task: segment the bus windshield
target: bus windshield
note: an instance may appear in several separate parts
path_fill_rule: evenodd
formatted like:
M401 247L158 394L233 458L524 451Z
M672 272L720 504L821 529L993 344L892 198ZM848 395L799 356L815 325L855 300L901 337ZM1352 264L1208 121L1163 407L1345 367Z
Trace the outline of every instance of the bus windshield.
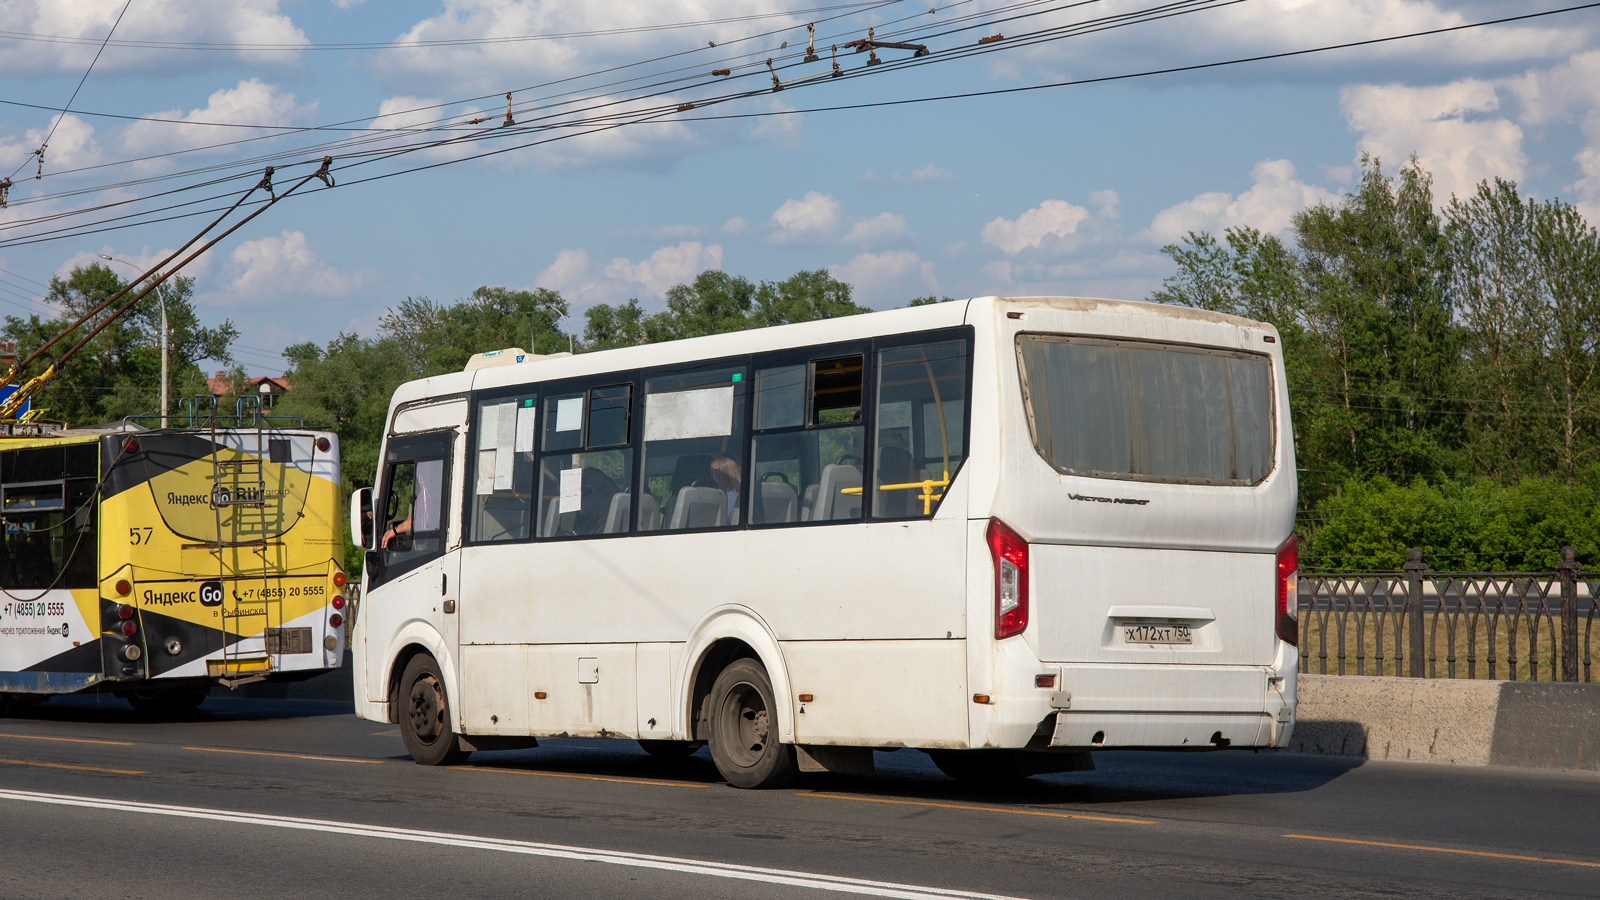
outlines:
M1054 335L1021 335L1019 339L1026 402L1035 446L1042 457L1063 474L1119 479L1226 485L1253 485L1264 479L1272 468L1274 445L1270 359L1266 356L1213 349L1087 339Z

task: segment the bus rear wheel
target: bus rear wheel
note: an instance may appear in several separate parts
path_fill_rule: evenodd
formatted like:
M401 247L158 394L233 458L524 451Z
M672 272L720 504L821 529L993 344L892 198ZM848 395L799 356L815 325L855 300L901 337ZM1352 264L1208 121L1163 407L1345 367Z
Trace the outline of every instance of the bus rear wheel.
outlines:
M787 786L798 777L798 768L794 746L780 743L776 703L770 680L763 667L753 659L735 660L719 674L706 701L711 755L719 771L732 786L743 788L769 788Z
M426 654L414 657L404 670L399 687L399 721L402 738L409 753L418 764L431 766L456 764L466 759L471 752L461 748L457 733L453 732L446 690L437 662Z

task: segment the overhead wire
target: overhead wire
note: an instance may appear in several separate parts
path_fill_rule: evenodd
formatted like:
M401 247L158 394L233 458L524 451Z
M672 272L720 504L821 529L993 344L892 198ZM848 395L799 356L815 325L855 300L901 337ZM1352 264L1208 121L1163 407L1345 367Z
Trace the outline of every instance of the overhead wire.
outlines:
M1599 2L1408 33L1227 60L1032 85L920 97L785 110L716 115L674 116L679 107L660 107L643 111L623 111L611 114L615 120L596 126L594 119L540 124L542 130L560 127L573 130L558 136L356 179L344 179L343 184L361 183L492 156L562 139L628 125L647 124L672 115L673 121L705 121L754 118L815 112L876 108L1008 94L1200 70L1372 45L1578 11L1600 6ZM350 154L368 157L347 163L348 167L472 140L484 140L508 136L505 130L493 129L464 138L460 136L390 148L377 148ZM1123 19L1139 14L1166 17L1184 8L1207 9L1238 0L1197 1L1186 3L1172 3L1106 18ZM766 93L765 89L737 92L696 102L711 104ZM1002 51L1019 45L1013 41L985 47L963 48L963 55ZM897 66L879 67L888 71L925 63L916 57ZM1082 22L1043 31L1059 32L1064 28L1084 29ZM638 102L640 98L626 98L612 103ZM512 133L526 133L526 127Z
M132 0L126 0L123 7L79 81L60 114L55 117L50 128L35 155L38 157L41 175L45 150L51 138L68 112L94 67L131 4ZM5 181L12 179L28 164L26 159Z

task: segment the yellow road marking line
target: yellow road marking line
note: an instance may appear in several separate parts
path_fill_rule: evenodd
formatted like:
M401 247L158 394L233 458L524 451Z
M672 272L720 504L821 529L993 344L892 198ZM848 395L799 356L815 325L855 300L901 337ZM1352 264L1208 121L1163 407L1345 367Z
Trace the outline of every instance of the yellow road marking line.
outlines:
M1150 820L1031 810L918 801L902 800L807 792L801 792L797 796L903 805L1004 813L1134 824L1159 824Z
M135 746L130 742L85 739L32 735L0 733L0 737L52 741L127 746Z
M699 788L711 787L711 785L702 783L641 779L623 777L601 776L519 769L512 769L470 765L457 767L462 770L527 775L638 784Z
M202 747L183 747L184 750L250 755L257 755L311 760L345 762L364 764L384 764L386 760L378 760L276 752Z
M147 774L144 770L131 770L85 766L0 758L0 763L81 771L89 771L106 773L130 775Z
M1408 844L1293 834L1286 834L1282 837L1290 838L1391 848L1417 850L1522 861L1530 861L1596 868L1600 868L1600 863L1592 862L1481 851L1466 850L1433 846Z

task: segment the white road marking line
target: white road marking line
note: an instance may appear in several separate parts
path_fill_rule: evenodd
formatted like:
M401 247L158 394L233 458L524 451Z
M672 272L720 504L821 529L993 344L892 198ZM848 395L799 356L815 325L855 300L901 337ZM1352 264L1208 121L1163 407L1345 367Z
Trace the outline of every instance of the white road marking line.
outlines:
M575 861L626 866L904 900L935 900L939 898L960 898L964 900L1020 900L1015 897L788 870L728 864L655 855L353 823L129 801L0 789L0 799L209 821L405 841L471 849L489 850Z

